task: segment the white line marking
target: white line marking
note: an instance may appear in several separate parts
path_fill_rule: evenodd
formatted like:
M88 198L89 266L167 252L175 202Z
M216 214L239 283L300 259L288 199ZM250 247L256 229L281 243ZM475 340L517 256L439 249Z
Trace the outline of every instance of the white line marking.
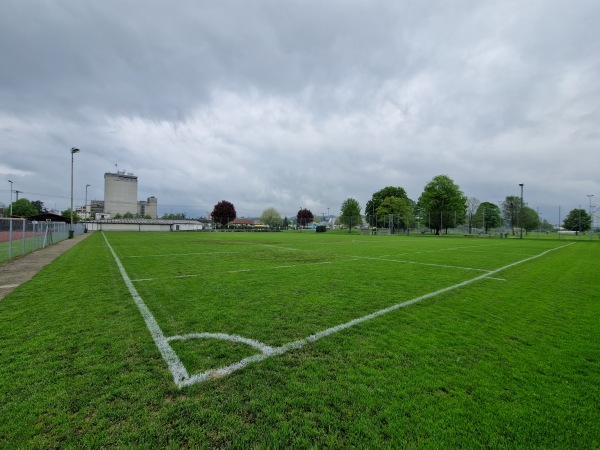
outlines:
M17 287L20 285L18 284L11 284L7 285L4 285L0 286L0 289L5 289Z
M167 341L181 340L211 338L229 341L237 343L243 343L257 349L264 354L269 354L273 353L273 348L265 344L255 340L236 335L231 335L223 333L191 333L193 334L180 335L168 337Z
M330 328L316 333L300 340L290 342L279 347L272 348L272 352L259 354L243 359L230 365L196 374L192 376L187 380L182 381L179 385L180 387L187 386L200 382L226 376L252 363L261 361L275 355L281 355L291 350L298 349L310 343L315 342L323 338L361 323L432 297L439 295L489 277L489 276L507 269L543 256L550 252L572 245L572 243L552 249L547 250L537 255L515 262L468 280L433 292L389 307L370 314Z
M216 254L235 254L240 252L232 251L222 251L218 252L198 252L194 253L164 254L139 255L121 256L124 258L137 258L158 257L169 257L192 256L198 256L196 255L210 256Z
M174 381L178 386L184 381L190 378L188 373L181 361L169 344L161 329L150 311L145 304L143 300L133 285L119 259L103 232L102 234L105 241L115 260L123 279L131 294L146 324L155 343L173 375Z
M194 333L181 336L165 337L161 329L133 285L119 259L107 240L106 236L102 233L105 241L135 302L143 317L154 341L172 373L175 384L180 388L208 380L226 376L252 363L261 361L273 356L283 354L291 350L297 349L343 330L396 310L489 277L497 273L507 269L543 256L553 251L561 249L574 244L573 242L546 251L488 272L471 279L412 299L380 310L350 321L321 331L302 339L290 342L278 347L271 347L257 341L239 336L217 333ZM190 376L176 353L168 342L172 340L185 340L194 338L212 338L223 339L247 344L261 351L261 353L243 359L230 365L210 370Z
M406 264L423 265L428 266L448 268L476 271L485 272L490 272L490 270L473 268L461 266L446 265L430 263L419 262L406 260L400 260L392 259L381 257L357 257L357 258L377 261L394 262Z

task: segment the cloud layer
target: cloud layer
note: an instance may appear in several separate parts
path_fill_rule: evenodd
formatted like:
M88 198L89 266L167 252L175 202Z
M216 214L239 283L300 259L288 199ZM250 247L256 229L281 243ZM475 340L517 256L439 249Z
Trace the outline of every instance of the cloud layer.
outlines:
M241 216L257 216L269 206L291 217L303 206L318 214L329 209L336 214L345 198L356 198L363 207L372 194L387 185L402 186L416 201L426 183L437 174L449 174L467 195L492 203L519 192L518 183L525 183L526 201L552 223L560 205L567 209L586 205L588 193L600 196L599 182L600 28L600 3L593 1L437 1L227 2L105 1L25 2L10 0L0 3L0 50L4 58L0 77L0 173L27 197L61 209L68 207L70 190L70 147L82 148L75 161L76 203L83 203L86 184L91 184L89 198L103 198L103 174L118 167L139 175L139 197L158 196L159 212L181 212L202 217L221 199L232 201ZM2 200L9 203L8 182Z

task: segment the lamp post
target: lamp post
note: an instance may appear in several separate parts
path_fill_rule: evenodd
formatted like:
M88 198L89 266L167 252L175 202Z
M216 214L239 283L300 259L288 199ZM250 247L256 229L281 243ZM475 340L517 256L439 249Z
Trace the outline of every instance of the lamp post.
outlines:
M522 233L522 227L521 225L523 205L523 189L524 185L525 184L521 183L519 184L521 191L520 204L518 217L517 218L520 236L521 240L523 236Z
M79 148L72 147L70 151L71 153L71 197L70 218L70 222L69 239L72 239L74 237L73 214L73 178L74 158L74 154L80 152Z
M8 181L10 184L10 205L9 226L9 260L12 259L12 229L13 225L12 218L12 203L13 181L9 180Z
M92 186L90 184L86 184L85 199L84 209L86 214L86 219L88 219L89 218L87 210L87 205L88 191L88 187Z
M586 195L589 199L589 213L591 222L591 226L590 235L591 236L593 232L593 225L592 206L592 197L595 195L591 194Z
M12 202L13 185L13 181L9 180L7 181L9 182L11 187L10 190L10 217L12 217L12 206L13 200Z

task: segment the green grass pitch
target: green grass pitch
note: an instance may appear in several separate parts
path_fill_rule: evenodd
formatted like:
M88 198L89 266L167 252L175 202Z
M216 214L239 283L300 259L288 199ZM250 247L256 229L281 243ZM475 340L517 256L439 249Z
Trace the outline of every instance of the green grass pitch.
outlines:
M0 418L0 446L38 448L71 446L180 447L323 447L486 447L591 448L600 446L600 279L597 275L600 247L597 242L570 242L551 240L339 235L300 233L95 233L0 302ZM158 347L162 338L193 382L178 385L166 352Z

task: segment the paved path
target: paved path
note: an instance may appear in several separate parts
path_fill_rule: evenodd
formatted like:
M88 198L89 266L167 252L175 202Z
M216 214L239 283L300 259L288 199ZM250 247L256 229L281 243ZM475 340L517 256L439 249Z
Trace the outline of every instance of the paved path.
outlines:
M89 236L92 233L85 233L74 237L73 239L67 239L60 242L17 258L5 263L0 264L0 299L1 299L21 284L29 280L44 267L53 261L59 256L70 249L82 240Z

